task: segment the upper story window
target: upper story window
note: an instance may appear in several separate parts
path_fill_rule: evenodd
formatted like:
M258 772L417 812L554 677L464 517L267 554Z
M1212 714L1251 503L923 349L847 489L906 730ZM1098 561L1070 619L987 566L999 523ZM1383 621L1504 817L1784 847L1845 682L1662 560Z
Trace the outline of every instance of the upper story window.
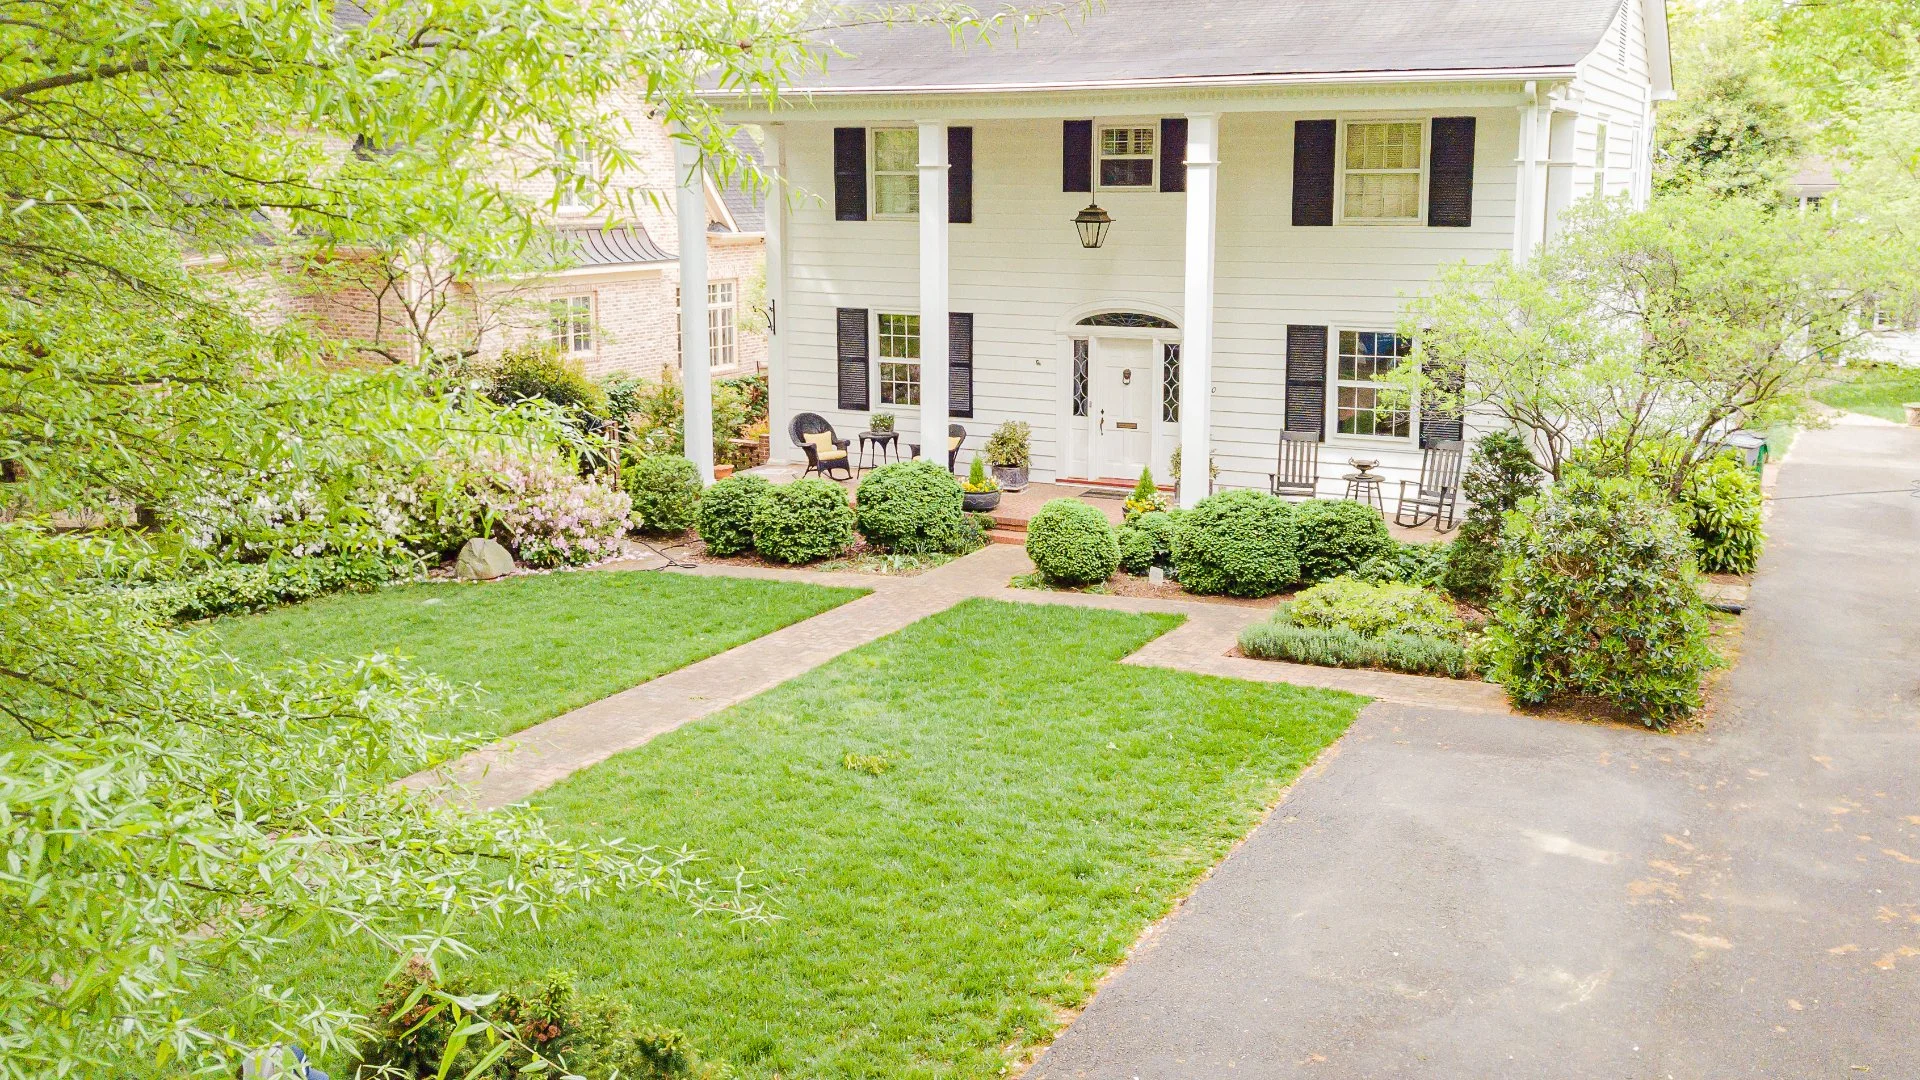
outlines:
M1349 121L1344 126L1344 147L1342 155L1342 221L1358 223L1421 223L1425 165L1423 120L1394 121Z
M1608 124L1604 120L1598 122L1596 129L1592 178L1592 192L1597 196L1603 198L1607 195L1607 187L1610 146L1610 137Z
M592 309L593 297L589 294L552 298L549 303L549 340L564 356L591 353L593 348Z
M1335 431L1341 435L1403 439L1411 437L1411 417L1408 410L1382 407L1379 377L1394 369L1411 353L1412 343L1409 338L1390 332L1341 330L1338 335L1335 361Z
M565 211L580 211L588 208L591 189L595 178L594 161L590 150L583 141L562 139L556 147L556 182L559 208Z
M877 218L903 218L918 216L919 198L917 161L918 155L918 132L912 128L876 128L871 133L873 209Z
M877 318L880 400L883 405L907 406L920 404L920 319L918 315L879 314Z
M1156 128L1149 126L1101 127L1099 135L1099 186L1104 189L1121 188L1152 189L1154 182Z

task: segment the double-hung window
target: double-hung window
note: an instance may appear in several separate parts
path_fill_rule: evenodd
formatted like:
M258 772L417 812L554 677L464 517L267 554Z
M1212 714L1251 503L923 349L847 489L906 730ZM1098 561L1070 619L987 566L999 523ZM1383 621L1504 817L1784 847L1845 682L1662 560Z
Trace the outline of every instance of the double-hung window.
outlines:
M1150 126L1114 126L1100 128L1099 186L1103 189L1152 189L1154 182L1156 128Z
M1387 408L1380 402L1381 386L1378 379L1395 368L1412 352L1412 341L1392 332L1341 330L1338 335L1334 374L1336 387L1335 430L1338 435L1404 439L1411 435L1411 418L1408 410Z
M735 281L726 280L708 283L708 328L710 363L713 368L729 367L736 363L737 286Z
M919 208L918 167L918 131L913 128L876 128L871 133L874 216L881 218L905 218L917 216Z
M562 355L575 355L591 353L593 349L592 298L591 294L551 298L549 302L549 340Z
M1344 126L1342 221L1354 223L1419 224L1422 220L1425 126L1422 120L1394 120L1390 121L1348 121Z
M1608 124L1604 121L1599 121L1596 128L1592 178L1592 192L1596 197L1605 198L1607 194L1607 186L1610 145Z
M559 208L564 211L581 211L587 209L590 191L594 178L594 163L590 148L583 141L562 139L556 147L556 182Z
M879 314L877 318L880 402L884 405L911 406L920 404L920 319L919 315Z

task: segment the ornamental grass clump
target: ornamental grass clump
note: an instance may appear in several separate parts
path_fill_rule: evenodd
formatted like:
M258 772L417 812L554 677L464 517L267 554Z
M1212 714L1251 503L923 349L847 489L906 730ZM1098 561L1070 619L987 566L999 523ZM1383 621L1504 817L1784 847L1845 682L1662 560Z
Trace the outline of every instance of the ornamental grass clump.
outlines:
M753 549L753 514L758 504L774 486L761 475L739 474L718 481L705 492L699 504L696 529L709 554L724 556L741 554Z
M1701 680L1718 659L1708 644L1709 621L1698 591L1689 537L1675 514L1632 481L1575 474L1511 514L1503 537L1500 594L1484 644L1488 678L1501 684L1516 704L1541 704L1569 694L1592 694L1655 727L1689 715L1701 704Z
M1119 563L1119 551L1113 527L1097 509L1076 499L1060 498L1045 503L1029 521L1025 549L1042 578L1050 584L1072 587L1096 584L1104 581L1113 574Z
M697 520L702 491L700 477L694 462L682 456L659 454L638 457L621 471L621 484L632 500L632 509L640 531L651 536L678 536L694 526Z
M1394 542L1381 515L1366 504L1348 500L1316 499L1297 504L1294 515L1301 580L1308 582L1322 581L1351 573L1369 559L1393 551Z
M966 548L969 533L964 520L962 485L943 467L925 459L887 464L867 473L859 485L855 499L857 527L869 543L892 551L916 554L955 552Z
M772 487L755 505L752 521L755 551L771 561L793 564L804 563L839 555L853 543L855 517L842 487L828 480L802 479Z
M1195 593L1255 597L1272 595L1301 580L1294 507L1269 493L1237 489L1206 498L1181 518L1172 543L1171 558L1182 587Z

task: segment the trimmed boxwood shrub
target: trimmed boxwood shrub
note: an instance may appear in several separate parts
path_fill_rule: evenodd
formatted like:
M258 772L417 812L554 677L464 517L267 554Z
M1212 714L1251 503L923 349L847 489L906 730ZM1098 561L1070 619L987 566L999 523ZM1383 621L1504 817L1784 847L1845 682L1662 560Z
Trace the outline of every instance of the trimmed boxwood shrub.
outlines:
M760 555L770 560L794 565L839 555L853 543L854 515L843 489L829 480L802 479L783 485L772 486L755 505L752 518L754 545Z
M889 550L917 554L958 551L965 546L963 491L959 482L941 466L925 459L886 464L864 475L856 494L857 528L869 543Z
M1696 466L1689 474L1678 503L1695 545L1701 569L1706 572L1744 574L1753 572L1765 541L1762 529L1762 492L1758 476L1732 455L1720 454Z
M753 548L752 518L756 505L774 487L763 476L742 474L720 480L706 490L699 505L697 532L711 554L723 556L740 554Z
M1397 633L1459 639L1466 628L1445 599L1421 587L1400 583L1372 584L1345 577L1328 581L1299 593L1285 609L1290 620L1296 625L1327 629L1342 628L1368 636Z
M1173 537L1177 526L1173 515L1164 511L1149 511L1136 516L1120 530L1117 538L1120 555L1120 568L1131 574L1144 575L1155 565L1167 568L1171 566Z
M632 509L639 522L639 531L653 536L669 536L682 534L695 525L701 494L701 482L695 464L688 458L664 454L641 457L626 465L621 474L622 487L632 499Z
M1352 572L1368 559L1393 551L1394 542L1381 515L1366 505L1355 501L1313 499L1295 506L1295 524L1301 581L1322 581Z
M1701 677L1718 662L1707 641L1709 623L1697 589L1690 540L1676 515L1631 481L1575 474L1511 514L1503 534L1501 590L1484 646L1487 672L1519 704L1539 704L1568 693L1598 695L1653 727L1686 716L1699 707Z
M1183 587L1195 593L1257 597L1275 594L1300 580L1294 506L1268 493L1237 489L1205 498L1180 519L1172 547L1173 566Z
M1075 499L1062 498L1047 501L1029 521L1025 550L1044 579L1053 584L1072 586L1089 585L1104 581L1114 573L1119 561L1119 551L1113 527L1097 509Z

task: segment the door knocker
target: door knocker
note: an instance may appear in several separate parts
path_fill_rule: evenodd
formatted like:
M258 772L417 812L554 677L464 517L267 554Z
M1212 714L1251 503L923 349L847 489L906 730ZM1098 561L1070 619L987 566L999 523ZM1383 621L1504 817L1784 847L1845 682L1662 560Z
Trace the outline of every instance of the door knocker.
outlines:
M1122 373L1122 379L1123 385L1130 385L1131 377L1131 368L1123 368Z

